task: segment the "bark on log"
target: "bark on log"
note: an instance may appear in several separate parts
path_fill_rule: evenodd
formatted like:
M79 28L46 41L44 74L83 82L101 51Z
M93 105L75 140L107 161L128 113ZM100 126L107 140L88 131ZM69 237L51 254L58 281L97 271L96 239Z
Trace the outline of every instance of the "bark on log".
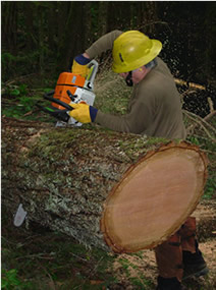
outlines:
M177 230L187 217L192 213L200 199L206 179L206 172L207 162L204 153L196 146L183 142L172 142L168 140L115 132L95 127L83 128L55 128L49 124L18 120L10 118L2 118L2 203L13 215L21 202L27 213L28 222L34 221L53 230L57 230L73 237L87 246L96 246L106 250L112 249L116 252L133 252L146 248L150 248L160 243Z

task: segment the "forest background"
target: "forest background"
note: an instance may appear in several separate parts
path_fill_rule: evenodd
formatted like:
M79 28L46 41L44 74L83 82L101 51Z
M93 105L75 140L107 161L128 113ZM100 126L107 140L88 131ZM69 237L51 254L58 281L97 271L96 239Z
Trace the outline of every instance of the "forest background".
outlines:
M198 145L207 152L210 159L209 178L201 206L205 211L200 213L203 219L198 230L202 237L202 241L209 251L207 257L214 273L209 279L202 281L189 281L189 289L216 289L216 261L212 259L215 246L214 228L216 201L215 127L216 120L212 117L216 107L216 1L204 1L180 2L172 1L32 1L1 1L1 72L2 116L15 117L26 121L31 120L50 122L50 117L45 116L35 107L35 103L42 100L44 92L54 88L58 77L62 71L69 70L73 58L84 51L102 35L115 29L125 30L134 29L139 30L154 38L158 39L164 44L160 56L168 65L175 78L201 85L206 89L191 90L188 86L177 86L184 98L184 118L186 125L193 129L189 135L188 140ZM102 289L153 289L156 281L156 270L152 255L145 252L134 255L113 256L96 249L87 249L70 238L54 233L35 224L31 224L29 228L24 227L16 229L11 224L11 219L3 205L2 226L2 288L7 289ZM130 91L115 74L110 73L111 59L111 52L109 51L97 57L100 64L99 73L96 79L96 106L104 111L119 114L125 114ZM212 115L207 124L203 118Z
M1 20L2 45L1 49L2 77L3 82L18 76L34 73L40 73L43 78L58 75L60 71L68 69L72 60L76 55L81 53L102 35L115 29L125 30L134 29L142 31L152 38L159 39L163 44L161 56L169 65L174 75L188 81L192 81L205 84L215 84L216 64L216 1L187 2L163 1L93 1L58 1L54 2L38 1L1 1L1 7L2 11ZM100 57L105 58L106 54Z

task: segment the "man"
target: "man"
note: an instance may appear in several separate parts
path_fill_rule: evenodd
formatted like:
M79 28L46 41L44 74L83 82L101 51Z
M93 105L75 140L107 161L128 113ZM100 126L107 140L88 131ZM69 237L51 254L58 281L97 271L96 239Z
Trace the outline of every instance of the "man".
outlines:
M105 35L98 40L84 53L75 57L72 68L73 72L85 76L88 70L87 66L90 60L108 49L112 49L113 59L113 63L112 67L113 71L121 75L129 86L135 85L129 104L129 109L127 114L123 116L114 116L109 114L105 114L101 111L86 104L72 104L73 109L70 114L74 118L83 123L94 122L113 130L121 132L128 132L150 136L159 137L164 137L168 139L185 139L186 133L182 116L180 98L172 76L167 66L158 56L163 46L160 41L153 39L138 31L128 31L123 33L116 30ZM156 247L155 253L159 271L157 290L176 290L185 289L181 283L182 279L195 275L198 276L206 274L208 269L201 253L198 248L198 244L195 235L196 227L194 218L189 217L180 230L168 239L167 241Z

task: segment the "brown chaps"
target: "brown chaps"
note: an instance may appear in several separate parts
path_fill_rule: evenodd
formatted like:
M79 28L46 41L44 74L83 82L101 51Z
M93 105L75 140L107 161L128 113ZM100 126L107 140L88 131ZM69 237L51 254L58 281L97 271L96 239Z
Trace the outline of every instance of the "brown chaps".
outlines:
M155 248L155 253L157 265L158 265L159 275L164 278L171 278L176 277L180 281L182 280L183 272L183 258L182 251L188 251L194 254L196 250L195 245L196 221L194 217L189 217L179 230L166 241L161 244Z

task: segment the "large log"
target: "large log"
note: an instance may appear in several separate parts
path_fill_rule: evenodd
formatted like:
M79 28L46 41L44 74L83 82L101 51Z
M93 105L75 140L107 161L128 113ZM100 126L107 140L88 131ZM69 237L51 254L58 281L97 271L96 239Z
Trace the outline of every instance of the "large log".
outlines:
M87 246L96 246L106 250L112 249L116 252L133 252L146 248L151 248L160 243L177 230L187 217L196 207L201 197L206 179L206 171L207 163L205 155L197 146L182 142L173 142L163 139L116 132L95 127L75 128L55 128L49 124L3 118L2 126L2 203L11 213L12 219L20 202L27 212L27 222L34 221L53 230L57 230L73 237Z

